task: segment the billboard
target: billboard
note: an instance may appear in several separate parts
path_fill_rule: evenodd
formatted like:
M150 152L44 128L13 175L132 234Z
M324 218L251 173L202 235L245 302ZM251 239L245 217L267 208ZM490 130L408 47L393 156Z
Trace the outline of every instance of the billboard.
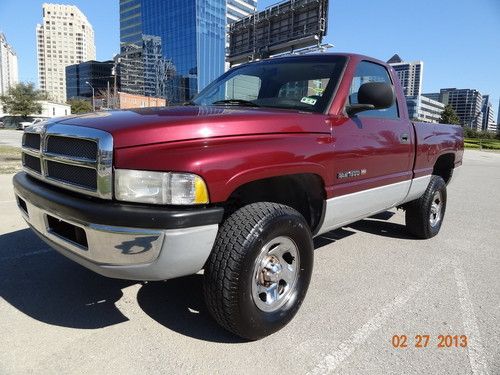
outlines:
M312 46L318 45L326 33L327 28L328 0L289 0L270 7L260 12L229 25L229 46L226 60L232 65L258 59L266 58L270 56Z

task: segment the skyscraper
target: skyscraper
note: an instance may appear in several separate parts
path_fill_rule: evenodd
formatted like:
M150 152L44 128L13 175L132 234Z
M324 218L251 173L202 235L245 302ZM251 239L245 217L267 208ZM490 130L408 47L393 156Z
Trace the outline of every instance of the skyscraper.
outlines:
M66 87L65 66L76 64L90 60L95 60L96 56L93 28L85 16L75 5L43 4L43 23L36 26L37 42L38 72L40 89L46 91L51 99L58 102L66 102Z
M474 89L465 89L447 88L440 90L440 100L444 105L448 104L452 106L461 121L461 125L477 130L482 130L483 116L482 110L483 102L483 97L479 91Z
M483 97L482 108L482 130L485 131L496 132L496 130L497 126L495 122L493 106L490 100L490 96L488 95L484 95Z
M422 90L423 65L422 61L409 62L405 62L396 54L388 60L388 64L392 66L397 73L404 91L404 96L416 96L421 94Z
M14 85L18 84L18 65L17 56L11 45L7 43L6 36L2 33L0 33L0 95L6 95L9 88Z
M147 85L141 82L142 79L150 79L159 84L166 79L167 101L177 103L188 100L209 83L224 72L226 8L225 0L139 0L120 0L120 37L122 60L120 68L122 91L131 92L137 89L137 85ZM145 39L153 41L150 46L157 44L160 48L154 47L155 54L161 53L164 60L156 58L146 62L144 47ZM127 77L133 77L135 82L129 84ZM134 59L128 58L133 53ZM163 64L164 69L157 68ZM145 89L144 94L150 94Z

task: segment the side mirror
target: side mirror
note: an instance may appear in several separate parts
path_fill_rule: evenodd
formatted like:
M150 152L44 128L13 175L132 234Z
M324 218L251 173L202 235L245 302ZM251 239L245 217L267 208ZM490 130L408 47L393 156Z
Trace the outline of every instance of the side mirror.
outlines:
M378 109L383 109L391 107L394 103L395 97L392 85L384 82L369 82L361 85L357 94L358 104L347 105L346 110L349 116L352 116L362 111Z

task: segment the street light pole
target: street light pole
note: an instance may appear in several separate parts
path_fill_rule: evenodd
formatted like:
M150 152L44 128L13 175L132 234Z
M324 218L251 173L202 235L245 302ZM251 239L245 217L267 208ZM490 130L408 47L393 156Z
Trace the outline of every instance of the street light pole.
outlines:
M91 87L92 91L92 106L94 113L95 111L95 107L94 92L94 88L88 81L84 82Z

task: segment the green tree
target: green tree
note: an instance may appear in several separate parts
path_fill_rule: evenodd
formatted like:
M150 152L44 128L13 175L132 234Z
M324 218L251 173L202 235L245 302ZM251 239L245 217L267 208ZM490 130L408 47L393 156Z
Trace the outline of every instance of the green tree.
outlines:
M451 105L446 105L442 114L439 122L445 124L453 124L457 125L460 124L460 119Z
M72 99L68 101L68 104L70 104L72 114L78 114L83 113L92 112L92 107L91 103L85 100L79 99Z
M10 87L6 95L0 96L0 101L3 105L6 112L12 115L20 115L26 118L31 115L40 114L42 110L42 105L38 102L47 98L47 96L43 91L35 89L34 83L20 83L11 87Z

